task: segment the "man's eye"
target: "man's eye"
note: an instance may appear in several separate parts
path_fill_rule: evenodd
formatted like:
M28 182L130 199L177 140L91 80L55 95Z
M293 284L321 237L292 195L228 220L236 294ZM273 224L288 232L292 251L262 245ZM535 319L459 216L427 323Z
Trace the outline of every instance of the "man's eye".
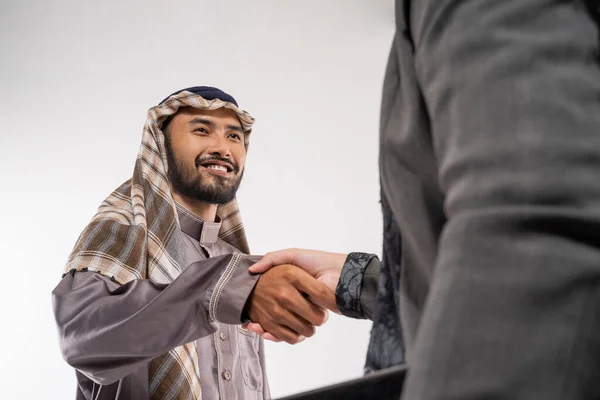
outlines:
M208 133L208 131L204 128L198 128L193 131L195 132L204 133Z
M234 134L230 134L230 137L234 139L235 140L241 140L241 136L239 134L235 133Z

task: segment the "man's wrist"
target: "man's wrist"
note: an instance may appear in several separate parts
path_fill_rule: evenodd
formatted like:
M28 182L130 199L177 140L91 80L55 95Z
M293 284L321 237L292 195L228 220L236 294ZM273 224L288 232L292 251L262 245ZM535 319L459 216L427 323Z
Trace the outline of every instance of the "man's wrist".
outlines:
M247 299L241 314L241 323L243 324L251 321L249 314L250 307L251 303L253 297L254 289L259 280L256 280L255 284L252 289L252 290L247 298Z
M215 286L213 297L214 301L211 301L211 317L216 321L227 324L240 324L245 320L244 312L247 308L248 302L260 275L250 273L247 269L257 261L256 257L243 255L236 253L232 259L232 261L224 272L220 281L224 280L223 284Z

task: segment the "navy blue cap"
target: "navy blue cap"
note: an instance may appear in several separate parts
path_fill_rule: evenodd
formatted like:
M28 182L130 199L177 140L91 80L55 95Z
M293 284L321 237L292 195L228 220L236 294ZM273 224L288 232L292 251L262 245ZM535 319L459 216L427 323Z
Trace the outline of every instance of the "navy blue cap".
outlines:
M211 100L218 99L235 104L237 108L238 106L236 100L230 95L215 87L204 86L189 87L191 88L182 89L173 93L159 103L159 105L164 103L170 97L184 91L192 92L201 96L207 100Z

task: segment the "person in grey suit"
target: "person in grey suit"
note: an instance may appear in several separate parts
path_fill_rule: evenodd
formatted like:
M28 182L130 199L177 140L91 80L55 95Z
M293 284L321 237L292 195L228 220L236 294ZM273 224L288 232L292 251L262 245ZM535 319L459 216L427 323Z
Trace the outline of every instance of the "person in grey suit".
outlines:
M402 399L559 399L600 399L600 30L597 1L578 0L397 0L396 5L397 28L387 68L382 101L380 135L380 166L382 195L400 232L395 262L401 267L393 287L409 370ZM272 253L250 270L259 271L279 263L296 263L335 289L341 313L356 317L371 317L379 262L367 254L343 255L291 249Z

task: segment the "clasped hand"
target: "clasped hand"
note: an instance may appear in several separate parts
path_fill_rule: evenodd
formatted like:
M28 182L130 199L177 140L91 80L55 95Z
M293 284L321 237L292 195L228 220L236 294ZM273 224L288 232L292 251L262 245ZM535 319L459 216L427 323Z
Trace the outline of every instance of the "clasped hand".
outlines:
M338 313L335 296L335 291L346 258L346 254L331 253L312 250L288 249L266 254L259 262L250 267L250 272L262 274L249 298L246 310L251 322L244 325L246 329L261 335L264 339L277 342L282 341L292 344L300 343L304 338L313 336L317 327L325 323L328 317L327 309Z

